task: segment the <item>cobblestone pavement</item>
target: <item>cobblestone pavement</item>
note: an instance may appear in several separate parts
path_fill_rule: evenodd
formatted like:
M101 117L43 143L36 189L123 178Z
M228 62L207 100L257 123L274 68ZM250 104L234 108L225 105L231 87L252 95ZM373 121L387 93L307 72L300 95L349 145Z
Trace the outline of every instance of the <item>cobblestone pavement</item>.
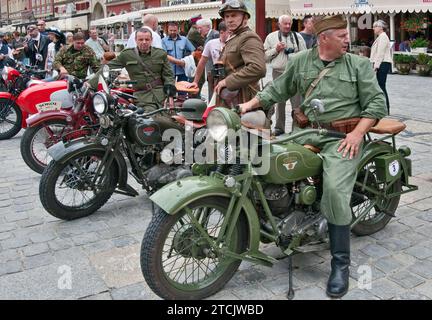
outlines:
M115 196L93 216L70 222L61 221L44 212L38 197L39 176L25 166L19 151L21 133L13 139L0 142L0 263L0 299L158 299L145 283L139 267L139 250L142 237L151 218L150 204L144 191L136 198ZM398 137L398 145L405 144L412 148L413 174L412 183L419 185L419 190L403 196L397 214L385 229L371 236L363 237L352 237L351 291L342 299L432 299L432 293L432 179L432 123L431 100L432 77L390 75L388 81L388 91L391 98L392 117L402 120L409 127ZM286 260L279 260L272 269L244 262L234 277L213 299L285 299L288 283ZM294 257L294 284L296 291L295 299L327 299L324 290L329 271L329 251L298 255ZM365 274L365 266L371 268L373 281L370 289L360 285ZM277 256L279 252L273 245L262 249ZM69 274L73 282L67 281Z

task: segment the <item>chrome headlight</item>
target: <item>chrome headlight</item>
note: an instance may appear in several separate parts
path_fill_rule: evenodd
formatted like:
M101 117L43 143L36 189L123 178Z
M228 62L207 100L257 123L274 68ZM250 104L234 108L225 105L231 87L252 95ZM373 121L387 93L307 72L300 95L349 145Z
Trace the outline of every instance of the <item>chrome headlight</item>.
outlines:
M104 65L102 69L102 74L105 79L109 79L110 73L110 69L108 65Z
M106 95L102 93L98 92L100 93L96 93L93 98L93 102L94 110L99 114L103 114L107 112L108 108L108 99Z
M207 123L208 131L210 135L216 142L220 142L224 140L227 136L230 130L238 131L241 127L240 117L234 112L226 108L215 108L209 115L207 119Z
M228 133L228 125L222 113L216 110L213 110L209 115L207 119L207 123L208 131L210 135L214 140L218 142L223 141L226 137Z
M4 81L7 81L8 79L8 67L4 67L1 72L1 75Z

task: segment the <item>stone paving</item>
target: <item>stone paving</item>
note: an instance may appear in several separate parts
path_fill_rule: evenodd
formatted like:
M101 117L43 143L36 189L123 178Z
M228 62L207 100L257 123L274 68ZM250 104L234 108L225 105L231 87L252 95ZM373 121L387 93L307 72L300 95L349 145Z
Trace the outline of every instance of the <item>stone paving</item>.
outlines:
M12 139L0 142L0 209L0 299L159 299L146 284L140 271L139 260L140 243L151 216L151 204L142 190L139 197L133 198L116 195L101 209L90 217L68 222L58 220L45 212L39 201L38 190L40 177L24 165L19 150L22 132ZM409 127L398 137L398 145L405 144L412 148L413 174L412 183L419 186L419 191L403 195L397 215L384 230L367 237L352 237L352 261L349 293L342 299L432 299L432 174L432 124L431 99L432 77L390 75L388 79L388 91L391 98L392 117L402 120ZM244 261L231 281L218 293L210 298L239 300L256 299L285 299L288 286L287 260L279 260L272 269ZM329 251L298 255L294 257L294 284L296 291L295 299L327 299L324 289L329 272ZM267 246L262 249L276 256L280 253L275 246ZM370 286L365 279L365 275L373 278Z

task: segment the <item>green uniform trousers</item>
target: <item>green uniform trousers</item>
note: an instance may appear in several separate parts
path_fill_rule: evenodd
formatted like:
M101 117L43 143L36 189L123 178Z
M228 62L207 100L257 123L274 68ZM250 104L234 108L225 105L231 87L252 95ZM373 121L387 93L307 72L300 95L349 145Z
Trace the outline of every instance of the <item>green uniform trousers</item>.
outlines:
M300 144L309 144L317 147L321 149L320 154L323 160L323 192L321 202L321 213L325 216L329 223L336 225L347 225L351 223L352 219L352 213L350 203L351 196L357 175L357 170L361 157L361 149L357 156L350 160L348 154L344 159L341 152L337 152L341 140L336 138L325 137L314 134L310 134L299 138L294 141ZM293 133L299 132L302 129L295 127Z

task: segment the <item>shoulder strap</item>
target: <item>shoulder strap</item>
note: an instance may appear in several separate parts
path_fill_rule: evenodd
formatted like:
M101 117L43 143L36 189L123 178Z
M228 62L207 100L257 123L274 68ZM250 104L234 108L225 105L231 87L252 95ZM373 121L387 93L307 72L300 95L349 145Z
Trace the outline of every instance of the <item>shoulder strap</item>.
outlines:
M150 73L153 77L158 78L160 78L160 76L156 75L150 68L142 59L139 54L138 49L136 46L133 50L136 56L138 61L143 67L146 71Z
M331 68L324 68L320 73L316 79L312 82L307 91L305 95L305 99L307 99L310 95L317 85L325 75L326 74L330 71Z
M297 34L297 32L293 31L294 37L296 42L297 48L300 52L299 42Z

